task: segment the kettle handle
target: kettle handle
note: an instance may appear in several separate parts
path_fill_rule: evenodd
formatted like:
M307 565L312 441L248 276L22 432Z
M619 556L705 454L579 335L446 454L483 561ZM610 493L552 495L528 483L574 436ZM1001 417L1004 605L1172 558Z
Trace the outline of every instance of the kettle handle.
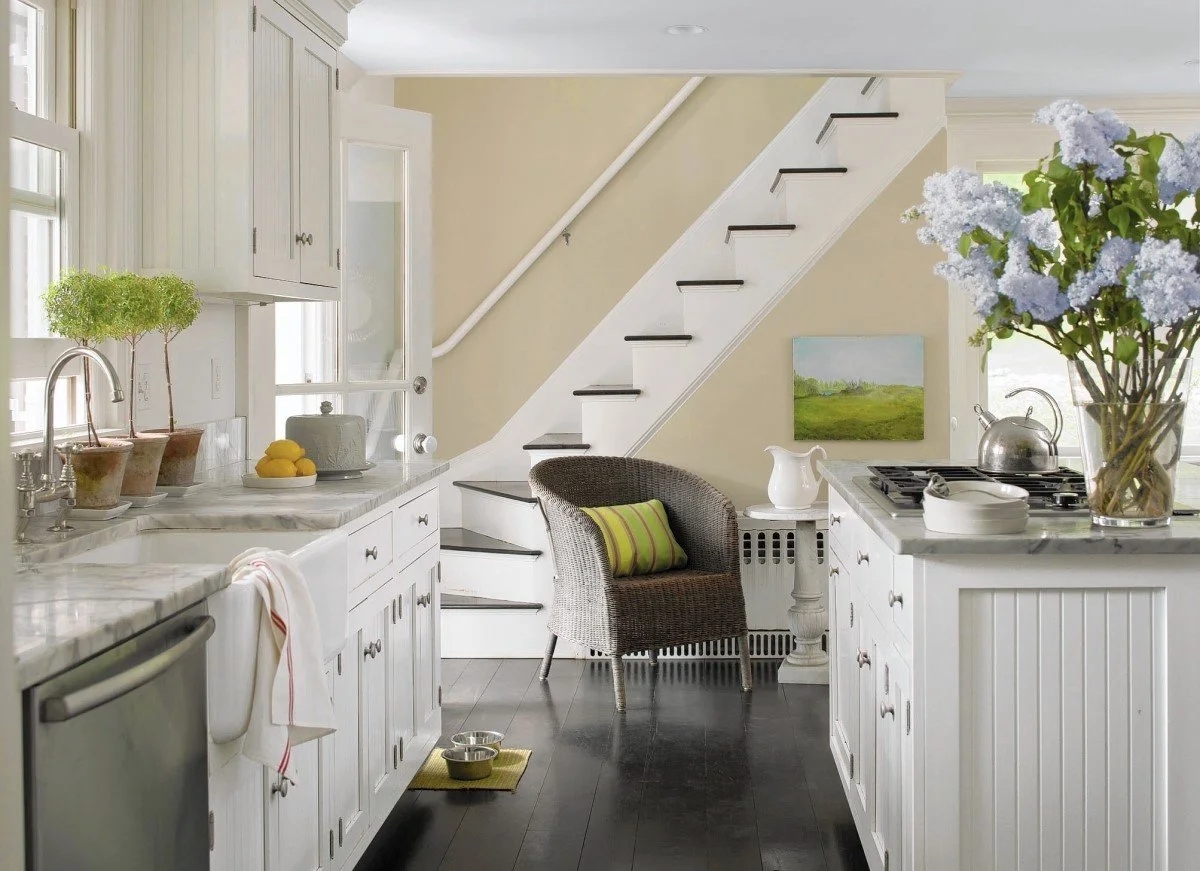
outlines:
M1040 388L1032 387L1024 387L1012 391L1006 395L1006 398L1011 398L1023 392L1033 392L1039 395L1047 401L1051 408L1054 419L1054 427L1051 439L1051 443L1056 445L1062 432L1063 424L1063 419L1060 407L1054 397L1046 391Z

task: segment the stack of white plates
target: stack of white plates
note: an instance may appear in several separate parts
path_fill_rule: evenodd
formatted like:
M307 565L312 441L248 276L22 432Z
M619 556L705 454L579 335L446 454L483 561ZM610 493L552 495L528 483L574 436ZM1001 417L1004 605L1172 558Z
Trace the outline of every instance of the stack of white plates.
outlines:
M948 493L939 496L927 488L923 497L923 511L925 526L931 531L956 534L982 535L1016 533L1025 529L1028 519L1028 492L1022 488L994 482L969 480L948 482Z

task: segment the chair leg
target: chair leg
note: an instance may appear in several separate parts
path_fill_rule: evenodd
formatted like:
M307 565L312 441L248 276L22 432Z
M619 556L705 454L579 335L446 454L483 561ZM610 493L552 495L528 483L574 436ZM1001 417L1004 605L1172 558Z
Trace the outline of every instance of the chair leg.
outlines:
M651 667L656 667L658 664L658 656L659 652L657 648L652 648L648 650L649 664L650 662Z
M624 711L626 708L626 696L624 678L623 661L621 655L613 655L610 657L611 663L613 684L616 706L617 711Z
M538 677L541 682L546 681L550 670L557 641L557 634L550 633L542 663Z
M744 692L752 692L751 672L750 649L749 633L745 633L740 640L740 664L742 687Z

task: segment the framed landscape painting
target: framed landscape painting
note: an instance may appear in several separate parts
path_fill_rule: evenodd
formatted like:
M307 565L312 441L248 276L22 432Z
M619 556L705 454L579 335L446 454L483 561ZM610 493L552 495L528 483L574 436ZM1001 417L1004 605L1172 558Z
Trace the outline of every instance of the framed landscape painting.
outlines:
M798 337L793 340L793 403L794 437L797 441L877 440L900 441L921 441L924 437L924 341L922 336L899 335L863 337Z

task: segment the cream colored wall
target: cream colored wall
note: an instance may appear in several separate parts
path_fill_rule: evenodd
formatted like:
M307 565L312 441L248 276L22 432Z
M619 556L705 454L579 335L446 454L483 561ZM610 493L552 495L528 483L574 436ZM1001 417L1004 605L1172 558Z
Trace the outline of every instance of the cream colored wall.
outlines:
M766 501L766 484L773 464L762 448L772 444L805 451L811 444L792 441L792 340L795 336L917 334L925 336L925 440L921 442L830 442L823 444L833 459L921 459L946 457L949 449L948 425L947 298L945 282L931 273L939 252L916 242L913 225L900 224L900 212L919 201L922 183L928 175L946 168L946 139L942 133L908 166L748 338L647 444L639 455L684 467L705 477L741 507Z
M573 224L571 243L554 245L457 348L434 364L435 423L440 455L452 457L491 438L652 264L715 199L820 86L820 78L748 77L708 79ZM684 79L639 77L397 79L395 105L433 114L434 158L435 343L445 339L678 90Z

